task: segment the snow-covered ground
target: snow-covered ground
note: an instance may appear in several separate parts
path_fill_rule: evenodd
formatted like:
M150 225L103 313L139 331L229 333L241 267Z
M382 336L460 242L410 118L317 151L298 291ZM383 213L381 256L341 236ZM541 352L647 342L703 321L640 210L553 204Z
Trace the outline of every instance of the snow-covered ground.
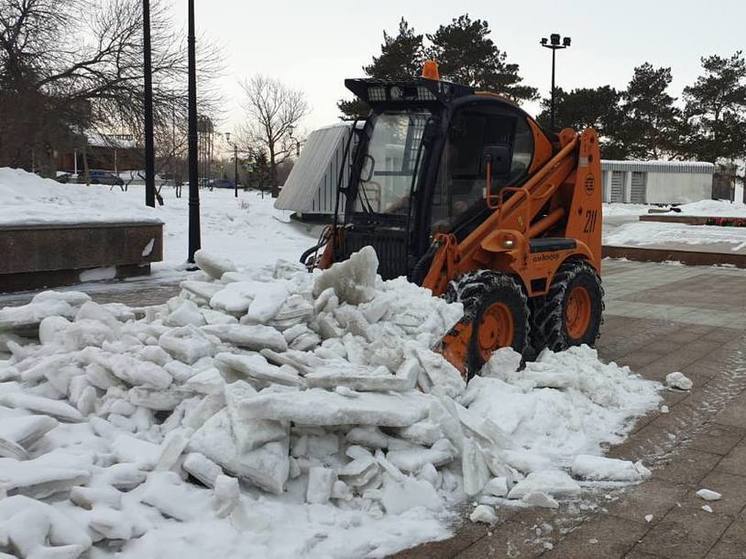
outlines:
M604 238L604 244L614 246L632 245L637 246L670 244L672 243L688 245L729 245L730 250L737 251L746 249L746 228L680 224L679 223L645 222L634 222L621 225L605 233Z
M676 206L676 211L666 212L662 215L716 216L721 217L746 217L746 204L737 201L733 202L722 200L703 200ZM660 212L668 207L643 204L609 203L603 203L603 217L636 216L648 214L651 209Z
M601 363L587 346L556 354L548 352L519 372L519 356L509 349L498 350L479 376L466 384L456 369L431 349L462 313L461 304L450 304L401 279L384 282L375 275L377 260L371 248L326 271L308 274L296 264L278 263L273 270L237 266L216 256L198 253L199 271L182 284L182 293L162 306L142 309L92 303L86 294L44 292L26 306L0 310L0 550L24 557L59 556L74 558L93 548L90 557L191 558L214 557L379 557L427 540L450 536L457 503L477 503L472 520L492 522L496 506L558 506L559 502L578 499L585 486L638 482L650 474L642 464L602 458L602 446L623 441L635 418L658 406L660 385L640 378L625 367Z
M183 196L177 199L174 187L165 187L160 191L165 205L149 208L144 205L144 186L130 185L127 192L105 185L93 185L63 184L20 170L0 168L0 225L41 224L61 224L114 221L128 222L145 221L161 221L164 225L164 261L152 266L154 281L177 280L185 275L182 269L188 254L188 187L183 187ZM239 191L239 197L235 198L233 189L201 189L200 193L201 247L218 256L229 257L240 266L251 268L273 265L279 259L297 262L300 255L317 241L320 228L291 221L290 213L273 208L274 199L267 194L263 198L260 193Z
M110 190L108 186L96 185L61 184L51 179L43 179L36 175L20 170L0 167L0 225L51 224L66 224L82 222L99 222L119 221L123 222L158 221L157 213L146 206L133 196L129 196L118 189Z
M604 205L604 244L615 246L627 245L635 246L658 245L675 243L689 245L730 245L730 249L734 251L746 249L746 228L696 225L677 223L653 222L639 222L638 216L648 214L648 210L656 207L647 205L614 203ZM678 206L679 212L668 212L662 215L683 216L746 217L746 204L719 200L704 200Z

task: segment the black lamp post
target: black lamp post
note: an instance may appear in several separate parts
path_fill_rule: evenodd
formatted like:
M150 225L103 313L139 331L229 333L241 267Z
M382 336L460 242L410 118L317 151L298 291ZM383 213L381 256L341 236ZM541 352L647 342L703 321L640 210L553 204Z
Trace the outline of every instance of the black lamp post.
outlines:
M189 185L189 244L188 263L194 263L194 253L201 248L198 178L198 145L197 112L196 67L194 0L188 0L188 147L189 159L188 163Z
M237 199L238 195L238 148L237 143L230 143L230 137L231 133L226 131L225 135L226 141L229 145L233 147L234 151L234 195Z
M550 121L551 130L555 131L555 73L556 51L560 49L564 49L571 46L571 37L563 37L562 39L558 33L551 34L549 39L545 38L541 38L541 45L552 50L552 66L551 89Z
M152 77L151 50L150 19L150 0L143 0L143 44L144 58L143 62L144 80L144 95L143 99L144 105L145 173L145 190L146 206L155 207L155 180L153 116Z

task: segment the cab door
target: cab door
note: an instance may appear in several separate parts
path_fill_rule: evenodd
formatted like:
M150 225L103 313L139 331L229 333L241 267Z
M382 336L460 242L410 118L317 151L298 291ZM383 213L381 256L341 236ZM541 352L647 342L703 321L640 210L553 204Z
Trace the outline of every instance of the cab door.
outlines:
M533 140L531 130L525 118L500 106L477 104L458 109L451 119L441 158L436 184L433 193L431 215L431 234L442 232L456 233L457 238L464 238L480 221L480 216L488 210L484 198L486 185L490 185L493 194L505 186L519 184L527 176L533 150Z

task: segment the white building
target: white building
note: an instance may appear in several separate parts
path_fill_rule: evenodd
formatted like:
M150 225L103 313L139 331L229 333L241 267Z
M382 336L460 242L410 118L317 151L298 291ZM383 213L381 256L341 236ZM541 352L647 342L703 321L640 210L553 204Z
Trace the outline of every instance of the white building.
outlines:
M645 204L672 204L687 203L712 198L713 175L715 167L712 163L685 161L622 161L602 160L602 167L604 191L604 202L615 202Z

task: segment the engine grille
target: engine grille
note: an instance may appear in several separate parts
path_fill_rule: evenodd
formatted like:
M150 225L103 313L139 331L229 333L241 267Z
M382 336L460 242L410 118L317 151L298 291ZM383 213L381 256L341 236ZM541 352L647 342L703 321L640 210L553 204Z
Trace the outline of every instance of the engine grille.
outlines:
M343 242L335 254L335 260L339 261L347 258L353 253L368 245L372 246L376 251L379 261L379 268L378 273L385 279L391 279L401 276L406 276L408 272L407 267L408 259L406 241L406 233L400 230L393 230L381 229L374 231L364 231L353 229L345 230Z

